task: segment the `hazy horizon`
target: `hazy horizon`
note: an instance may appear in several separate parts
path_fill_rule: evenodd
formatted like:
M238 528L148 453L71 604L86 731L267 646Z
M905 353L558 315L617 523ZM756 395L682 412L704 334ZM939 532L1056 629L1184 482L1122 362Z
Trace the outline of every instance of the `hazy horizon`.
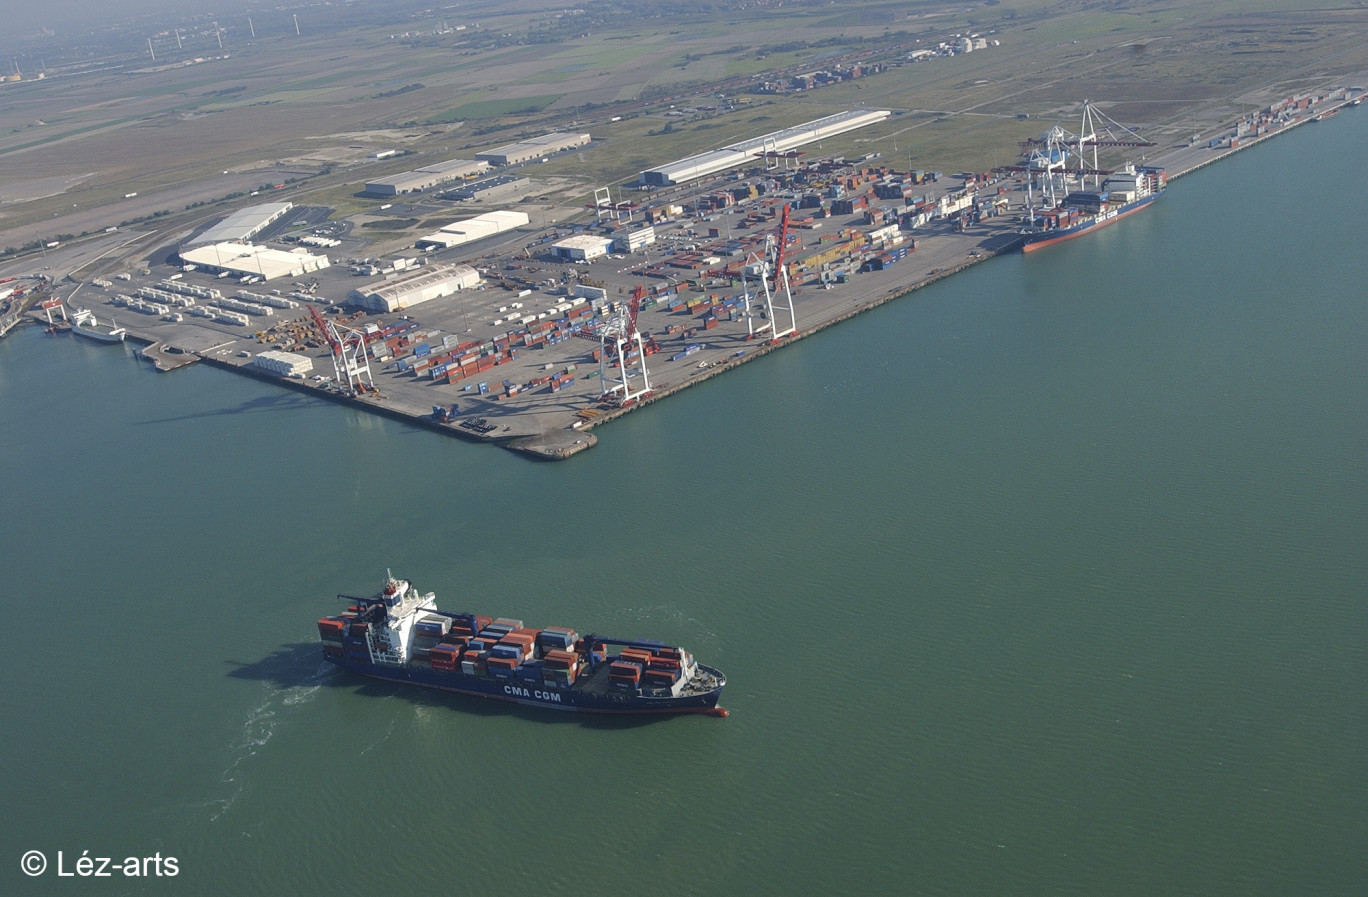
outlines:
M398 12L408 7L421 7L420 3L403 0L344 0L338 3L302 3L291 5L264 5L257 0L123 0L110 4L92 5L86 0L51 0L45 3L15 8L9 13L7 33L13 39L23 40L47 31L59 39L91 29L145 20L150 30L168 29L195 20L216 19L225 27L240 25L245 28L247 16L253 15L258 28L273 18L283 18L288 21L292 12L318 9L319 13L351 7L382 4L385 9Z

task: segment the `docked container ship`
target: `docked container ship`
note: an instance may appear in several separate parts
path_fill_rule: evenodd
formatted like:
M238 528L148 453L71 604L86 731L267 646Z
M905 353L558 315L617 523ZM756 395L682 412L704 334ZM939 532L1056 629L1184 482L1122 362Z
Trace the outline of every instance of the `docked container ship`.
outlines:
M1089 102L1083 102L1078 133L1073 133L1058 125L1026 144L1025 164L1006 169L1027 174L1027 210L1020 230L1022 252L1028 252L1082 235L1145 208L1164 193L1167 183L1164 169L1126 164L1118 171L1105 171L1098 168L1098 147L1146 147L1154 144L1110 119Z
M1070 191L1056 207L1044 210L1031 210L1024 225L1019 232L1023 238L1022 251L1028 252L1080 236L1096 228L1109 224L1146 207L1162 194L1166 186L1166 175L1162 168L1128 166L1108 176L1098 191Z
M728 712L717 706L726 679L720 671L697 663L688 651L656 641L615 639L562 627L526 628L520 620L438 610L433 592L420 593L409 582L389 576L382 591L372 597L337 596L351 604L346 612L317 621L325 659L347 670L380 679L559 710L623 714L692 713L726 716Z

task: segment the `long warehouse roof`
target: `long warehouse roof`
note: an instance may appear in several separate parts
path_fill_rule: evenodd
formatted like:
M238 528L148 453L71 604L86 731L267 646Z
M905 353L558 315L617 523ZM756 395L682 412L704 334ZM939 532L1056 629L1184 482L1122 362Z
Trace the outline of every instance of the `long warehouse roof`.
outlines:
M828 137L843 133L885 120L891 113L886 110L852 110L829 116L794 127L738 142L641 172L639 178L640 183L668 186L753 162L758 155L767 151L782 152Z
M294 205L289 202L261 204L238 210L203 232L191 242L195 245L201 245L225 242L244 242L288 212Z

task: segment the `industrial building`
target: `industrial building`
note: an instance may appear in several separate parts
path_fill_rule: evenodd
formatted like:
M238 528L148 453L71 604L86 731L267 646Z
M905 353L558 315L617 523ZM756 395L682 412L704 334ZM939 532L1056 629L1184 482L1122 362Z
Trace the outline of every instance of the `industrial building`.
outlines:
M617 252L632 253L656 243L656 235L654 226L646 226L633 231L616 234L613 241L613 247Z
M192 245L202 245L214 243L244 243L273 223L279 220L293 208L293 204L288 202L255 205L238 211L209 228L191 241Z
M331 262L325 255L314 255L301 248L288 251L236 242L220 242L180 252L182 262L210 272L245 278L255 277L267 281L282 277L295 277L329 267Z
M883 121L889 117L890 111L853 110L835 114L794 127L775 132L686 158L639 174L639 183L646 186L671 186L734 168L758 163L765 153L782 153L804 145Z
M606 255L614 241L610 238L588 235L575 235L551 244L551 248L556 257L569 261L589 261Z
M473 218L446 225L438 232L419 239L415 245L420 249L431 247L445 249L471 242L528 225L531 221L526 213L513 211L501 210L482 214Z
M307 356L276 350L266 350L259 353L251 362L252 366L283 377L300 377L313 370L313 360Z
M406 193L419 192L441 184L476 176L490 167L488 162L456 159L433 164L395 175L366 182L364 193L379 196L393 196Z
M467 265L445 265L425 268L417 275L385 282L373 288L353 290L347 295L347 304L358 306L370 313L391 313L477 286L480 282L479 272Z
M565 132L554 132L542 136L497 148L488 152L475 154L475 158L493 165L503 166L514 165L544 157L569 149L590 144L591 138L589 134L576 134Z
M525 195L530 189L530 179L506 175L492 177L468 183L448 192L443 198L458 200L487 200Z

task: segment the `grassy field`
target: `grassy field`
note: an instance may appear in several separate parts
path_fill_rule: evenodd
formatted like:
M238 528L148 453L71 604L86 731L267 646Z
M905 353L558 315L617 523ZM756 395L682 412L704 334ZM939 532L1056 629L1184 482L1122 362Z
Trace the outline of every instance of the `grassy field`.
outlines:
M561 98L560 93L540 96L517 98L479 100L465 103L429 119L427 123L441 123L457 121L495 119L503 116L535 113L541 111Z
M584 187L631 183L642 168L858 106L893 110L889 121L808 150L817 154L881 154L891 165L977 171L1010 161L1020 140L1031 137L1086 97L1123 121L1166 139L1233 117L1237 111L1368 70L1368 7L1318 6L1306 0L1175 0L1161 6L1102 6L1079 0L1009 0L977 7L922 0L756 8L738 4L713 22L651 17L652 8L605 0L576 13L533 1L482 7L477 28L431 35L410 19L375 24L233 45L230 57L152 70L144 57L130 57L123 70L75 71L0 88L0 196L36 195L26 183L71 183L65 192L0 205L0 248L50 233L79 233L162 212L171 228L188 205L210 202L288 171L303 177L292 198L353 210L363 181L556 129L589 130L596 144L528 171ZM835 65L873 61L889 64L888 71L812 91L771 97L753 93L753 85ZM908 64L906 55L971 31L999 44L967 55ZM381 163L365 162L369 150L409 149L414 155ZM667 112L703 106L718 108L681 117ZM430 15L457 24L451 7ZM724 111L739 96L750 102Z

